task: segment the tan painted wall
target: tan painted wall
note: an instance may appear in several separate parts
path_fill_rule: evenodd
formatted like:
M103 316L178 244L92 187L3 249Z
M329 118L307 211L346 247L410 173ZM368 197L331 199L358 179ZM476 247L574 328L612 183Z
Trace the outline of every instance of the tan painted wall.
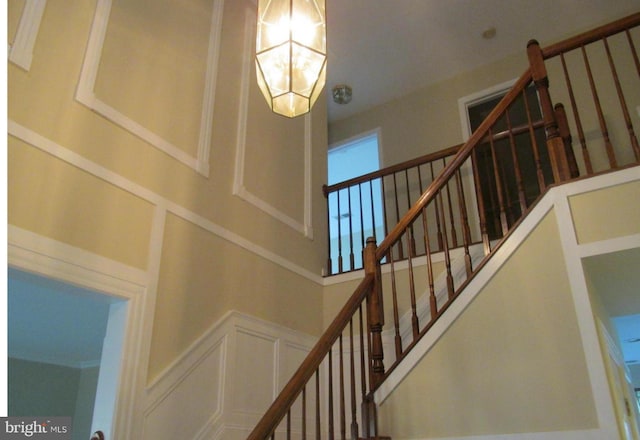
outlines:
M525 70L527 66L526 54L523 47L523 52L499 61L427 87L412 94L377 107L369 111L329 124L329 143L332 144L380 127L382 140L382 165L387 166L446 148L461 143L463 138L458 106L458 99L507 81L517 79Z
M319 276L325 261L326 225L321 185L326 181L326 109L321 99L311 117L311 203L313 238L309 238L263 210L232 193L238 141L245 138L244 186L248 191L297 222L304 223L304 118L289 120L271 113L259 93L251 66L244 125L240 120L243 101L242 67L247 55L244 50L246 15L256 8L251 0L224 2L209 161L210 170L208 178L74 99L98 0L48 1L34 48L33 62L28 72L8 63L8 119L87 160L91 167L105 170L186 211L247 241L249 247L256 246ZM322 326L321 304L321 286L189 222L168 214L162 235L151 236L154 211L163 208L112 183L54 157L10 135L8 157L8 221L13 225L146 271L155 257L152 245L163 239L149 370L150 381L229 309L236 309L306 333L317 334ZM196 153L205 83L205 71L213 2L189 0L154 2L113 0L94 91L97 98L193 157ZM22 2L9 2L9 29L16 29Z
M615 187L574 196L569 199L578 242L582 244L613 238L621 237L637 233L640 222L640 182L633 182L626 184Z
M597 426L597 419L566 270L564 265L555 216L552 211L538 226L434 347L381 406L379 411L381 431L399 439L534 432L593 428Z

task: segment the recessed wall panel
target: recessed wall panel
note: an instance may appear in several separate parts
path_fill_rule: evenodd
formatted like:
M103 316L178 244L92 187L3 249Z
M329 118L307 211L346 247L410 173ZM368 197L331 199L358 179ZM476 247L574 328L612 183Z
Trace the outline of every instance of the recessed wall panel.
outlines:
M94 91L97 98L190 155L196 157L205 83L207 58L212 10L212 2L197 0L182 0L176 1L160 0L151 2L139 0L113 0L99 65Z

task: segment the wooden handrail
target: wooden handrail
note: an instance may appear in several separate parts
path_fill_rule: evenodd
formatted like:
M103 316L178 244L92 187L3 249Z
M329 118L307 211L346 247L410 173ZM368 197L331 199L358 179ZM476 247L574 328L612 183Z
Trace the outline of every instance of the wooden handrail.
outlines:
M338 338L355 314L367 296L373 285L375 276L371 274L367 274L358 286L353 294L346 303L307 356L300 366L261 419L249 436L246 440L263 440L274 431L277 426L287 413L289 408L301 392L304 386L314 374Z
M432 201L437 193L441 190L456 171L469 157L474 147L486 136L490 128L497 120L502 113L508 108L527 85L532 81L531 70L527 69L516 82L510 91L506 94L472 135L463 145L450 163L436 178L393 229L379 245L375 255L378 260L382 260L389 251L391 247L400 237L404 231L421 213L428 203Z
M582 46L589 44L625 30L640 25L640 12L620 19L616 21L599 27L563 41L546 47L542 49L542 54L544 59L548 59L559 55L568 51L580 48Z
M464 144L459 144L454 146L410 160L406 161L375 171L347 180L335 184L323 186L323 192L326 198L329 193L371 180L389 175L399 171L425 164L454 155Z

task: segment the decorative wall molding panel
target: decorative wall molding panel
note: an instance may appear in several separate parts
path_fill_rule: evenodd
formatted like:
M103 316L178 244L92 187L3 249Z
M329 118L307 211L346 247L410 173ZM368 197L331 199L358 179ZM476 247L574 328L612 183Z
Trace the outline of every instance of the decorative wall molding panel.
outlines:
M224 0L214 0L207 57L206 76L202 92L203 102L201 113L199 138L196 157L191 156L183 150L124 114L96 96L95 91L96 80L100 67L101 57L109 23L112 0L98 0L95 16L91 30L87 49L76 94L76 99L83 104L117 124L179 161L192 168L204 176L208 176L209 170L209 156L212 132L213 116L216 82Z
M310 114L305 115L304 119L305 129L304 139L300 140L304 147L304 184L303 222L296 220L271 204L257 196L245 187L244 179L247 130L247 123L249 107L249 98L251 86L251 70L254 62L252 56L255 37L255 11L247 11L245 19L245 37L243 53L243 62L240 103L237 133L236 158L233 188L233 194L239 197L302 234L309 239L313 239L313 231L311 221L311 159L312 141L311 137L312 127Z
M171 439L176 438L201 439L227 439L225 432L235 431L248 433L266 410L268 406L315 343L314 338L235 311L230 311L151 384L147 387L144 420L144 438Z
M115 186L131 193L204 229L244 249L270 261L319 285L323 285L324 278L302 267L287 259L282 257L203 217L179 205L174 203L151 191L119 175L44 137L12 120L8 120L7 124L8 134L17 138L47 153L103 180Z
M26 0L22 14L14 40L9 46L8 51L9 55L8 60L16 65L29 72L33 56L33 51L44 11L46 6L47 0Z

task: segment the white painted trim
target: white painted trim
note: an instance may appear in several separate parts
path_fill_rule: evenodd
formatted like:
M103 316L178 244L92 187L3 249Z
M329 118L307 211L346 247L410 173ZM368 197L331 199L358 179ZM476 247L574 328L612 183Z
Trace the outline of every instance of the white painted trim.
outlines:
M377 138L379 159L381 165L384 163L382 159L382 150L381 146L382 138L382 132L380 127L376 127L376 128L354 135L346 139L343 139L333 143L328 146L328 151L338 149L342 147L358 141L366 137L371 136L375 134Z
M517 79L510 80L460 98L458 100L458 106L462 132L462 138L465 143L472 134L468 114L468 110L471 106L485 102L498 96L506 94L513 86L517 81Z
M143 293L146 282L146 275L143 271L69 245L50 239L10 224L7 226L8 250L8 260L10 265L51 278L60 279L70 283L83 286L91 290L105 292L126 299Z
M569 204L568 197L558 194L555 201L556 220L563 251L569 281L584 352L593 395L593 399L597 414L599 426L603 433L603 438L615 438L618 432L613 404L597 330L581 259L579 254L575 228Z
M579 245L578 246L576 251L581 258L627 250L631 249L640 248L640 233L626 236Z
M97 74L101 60L101 56L108 25L112 0L99 0L97 6L86 52L76 93L76 100L142 139L182 163L192 168L204 176L208 176L209 170L209 154L212 134L213 114L220 42L221 37L223 6L224 0L214 0L207 58L207 65L203 95L197 157L192 156L170 142L135 121L103 101L96 96L94 91Z
M33 56L33 51L47 0L26 0L26 1L13 43L9 48L9 53L8 57L9 61L27 71L30 69Z
M246 250L270 261L282 267L319 285L323 285L323 278L301 266L268 250L213 222L141 186L110 170L99 165L11 120L8 120L7 126L8 134L17 138L47 153L105 181L138 197L151 203L201 227L209 232Z
M49 364L65 367L76 369L82 369L96 367L100 365L100 360L81 361L77 362L68 360L57 356L47 357L41 355L37 353L22 351L11 350L7 352L7 357L31 362Z
M243 60L241 79L239 112L237 132L236 155L234 173L233 194L249 203L308 238L312 240L313 234L311 208L311 166L312 134L311 113L304 115L305 131L303 142L304 146L304 179L303 186L304 190L303 213L303 222L293 218L254 194L245 187L244 183L246 151L246 136L251 78L250 72L253 61L253 46L255 31L255 11L247 9L245 14Z
M137 403L135 396L131 396L130 386L135 388L136 378L141 360L140 353L137 348L143 337L135 321L142 313L143 301L146 291L147 277L143 271L86 251L16 227L8 225L8 262L9 266L59 280L127 300L126 329L121 354L119 382L116 391L116 404L114 411L112 424L109 428L115 433L113 438L130 438L127 429L135 416L134 409Z

